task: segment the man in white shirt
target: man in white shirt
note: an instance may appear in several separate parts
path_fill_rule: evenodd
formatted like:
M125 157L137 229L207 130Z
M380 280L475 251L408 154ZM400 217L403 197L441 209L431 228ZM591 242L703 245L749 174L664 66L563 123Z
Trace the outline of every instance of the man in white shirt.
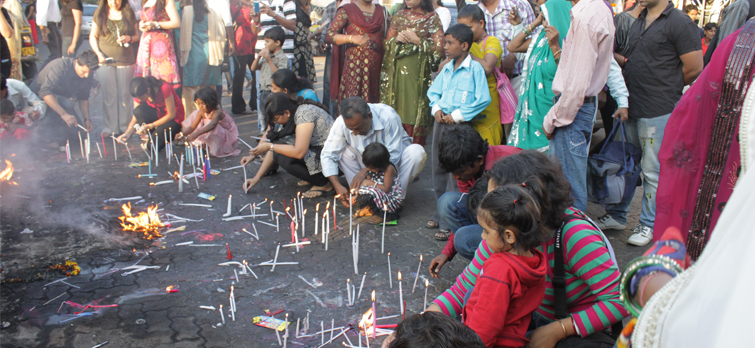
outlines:
M4 76L0 75L0 98L8 99L13 103L16 110L27 114L35 121L41 118L45 115L47 108L46 103L30 90L30 89L24 82L13 79L6 79Z
M207 6L219 14L220 14L223 19L226 29L226 33L228 45L228 55L225 56L225 59L230 65L229 56L233 55L236 49L236 43L234 37L235 32L233 29L233 21L230 9L230 4L229 0L212 0L206 2ZM216 88L219 94L222 95L222 85L218 85ZM227 79L230 79L230 74L226 72Z
M36 0L36 23L39 27L42 34L42 40L48 47L50 55L43 65L45 65L55 59L62 57L62 36L59 27L61 20L61 14L58 0Z

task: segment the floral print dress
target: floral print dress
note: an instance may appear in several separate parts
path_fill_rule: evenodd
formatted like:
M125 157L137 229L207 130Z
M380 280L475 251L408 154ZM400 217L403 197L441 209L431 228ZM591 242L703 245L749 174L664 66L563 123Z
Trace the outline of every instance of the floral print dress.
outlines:
M140 77L152 76L165 81L174 85L180 85L181 81L179 73L173 34L173 30L159 29L161 30L150 30L143 33L141 37L135 72L135 76ZM154 6L142 10L140 18L141 21L169 21L170 19L165 9L159 14L155 14Z
M362 185L358 191L357 206L361 209L365 207L369 207L374 215L383 214L384 206L389 214L394 214L400 211L402 207L403 199L402 189L398 175L394 179L391 191L387 193L374 186L384 183L385 171L374 172L367 170L367 177L376 184L372 186Z

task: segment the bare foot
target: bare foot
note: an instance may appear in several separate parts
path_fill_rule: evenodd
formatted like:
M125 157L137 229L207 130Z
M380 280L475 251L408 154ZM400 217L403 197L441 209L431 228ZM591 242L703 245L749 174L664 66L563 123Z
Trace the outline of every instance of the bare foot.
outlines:
M307 198L316 198L322 196L326 193L328 193L334 191L334 189L331 183L329 183L323 186L314 186L309 190L301 195L304 197Z
M243 187L243 188L245 192L246 193L253 187L260 182L260 180L256 178L251 178L253 179L247 179L244 184Z

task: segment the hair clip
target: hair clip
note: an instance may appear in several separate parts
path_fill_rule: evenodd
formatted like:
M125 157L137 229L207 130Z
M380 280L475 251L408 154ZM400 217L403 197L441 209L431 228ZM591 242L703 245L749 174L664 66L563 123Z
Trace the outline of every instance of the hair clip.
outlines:
M522 185L524 187L528 186L526 184L526 183L523 182Z
M515 205L517 203L518 199L515 199L512 204Z

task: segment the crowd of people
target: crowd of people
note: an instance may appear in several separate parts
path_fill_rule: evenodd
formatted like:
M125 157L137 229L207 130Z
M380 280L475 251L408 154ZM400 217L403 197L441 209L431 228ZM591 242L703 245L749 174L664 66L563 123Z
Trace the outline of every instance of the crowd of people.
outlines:
M712 22L698 26L699 10L691 4L680 10L667 0L643 0L629 4L619 14L604 0L482 0L461 6L454 25L447 9L434 0L405 0L388 9L370 0L336 0L326 7L316 30L312 30L310 0L132 0L99 0L89 35L90 50L78 52L81 42L82 0L38 0L23 11L18 0L4 0L0 22L0 136L3 141L24 141L38 134L56 149L74 138L80 126L92 132L89 101L93 88L103 95L104 126L99 132L125 143L137 132L146 146L155 141L159 152L168 144L206 146L211 157L240 156L238 129L232 117L256 112L261 141L241 159L242 166L261 158L260 169L241 187L247 193L280 167L299 179L298 186L311 186L304 198L335 194L374 224L399 218L405 197L427 161L426 140L431 137L431 176L438 212L426 223L446 245L428 268L434 278L458 254L471 261L452 285L423 314L407 317L383 346L428 348L441 340L448 347L609 347L619 336L618 347L660 346L650 331L676 304L652 298L656 292L685 291L693 284L720 276L704 265L724 262L703 252L707 243L732 246L733 222L728 222L710 239L718 221L743 216L728 200L747 201L737 190L753 185L743 177L748 163L754 160L749 138L755 131L750 105L755 96L748 88L755 57L753 10L747 0L738 0L722 12L721 27ZM586 215L587 201L594 198L591 141L599 112L607 135L620 128L618 143L636 153L620 153L623 169L622 194L594 221ZM655 245L622 275L604 230L625 230L639 170L643 189L639 222L626 242L636 246ZM16 29L27 20L51 54L36 78L27 85L20 74ZM324 43L326 58L322 97L314 91L313 41ZM692 342L701 335L673 326L670 342ZM231 113L222 108L222 75L226 74L232 101ZM717 335L706 343L737 342L732 335ZM622 320L632 314L641 320L622 329ZM697 272L684 271L692 260L700 260ZM242 95L248 79L252 90L248 103ZM654 316L641 314L642 307L652 304ZM711 310L714 319L729 313ZM449 318L463 317L463 325Z

